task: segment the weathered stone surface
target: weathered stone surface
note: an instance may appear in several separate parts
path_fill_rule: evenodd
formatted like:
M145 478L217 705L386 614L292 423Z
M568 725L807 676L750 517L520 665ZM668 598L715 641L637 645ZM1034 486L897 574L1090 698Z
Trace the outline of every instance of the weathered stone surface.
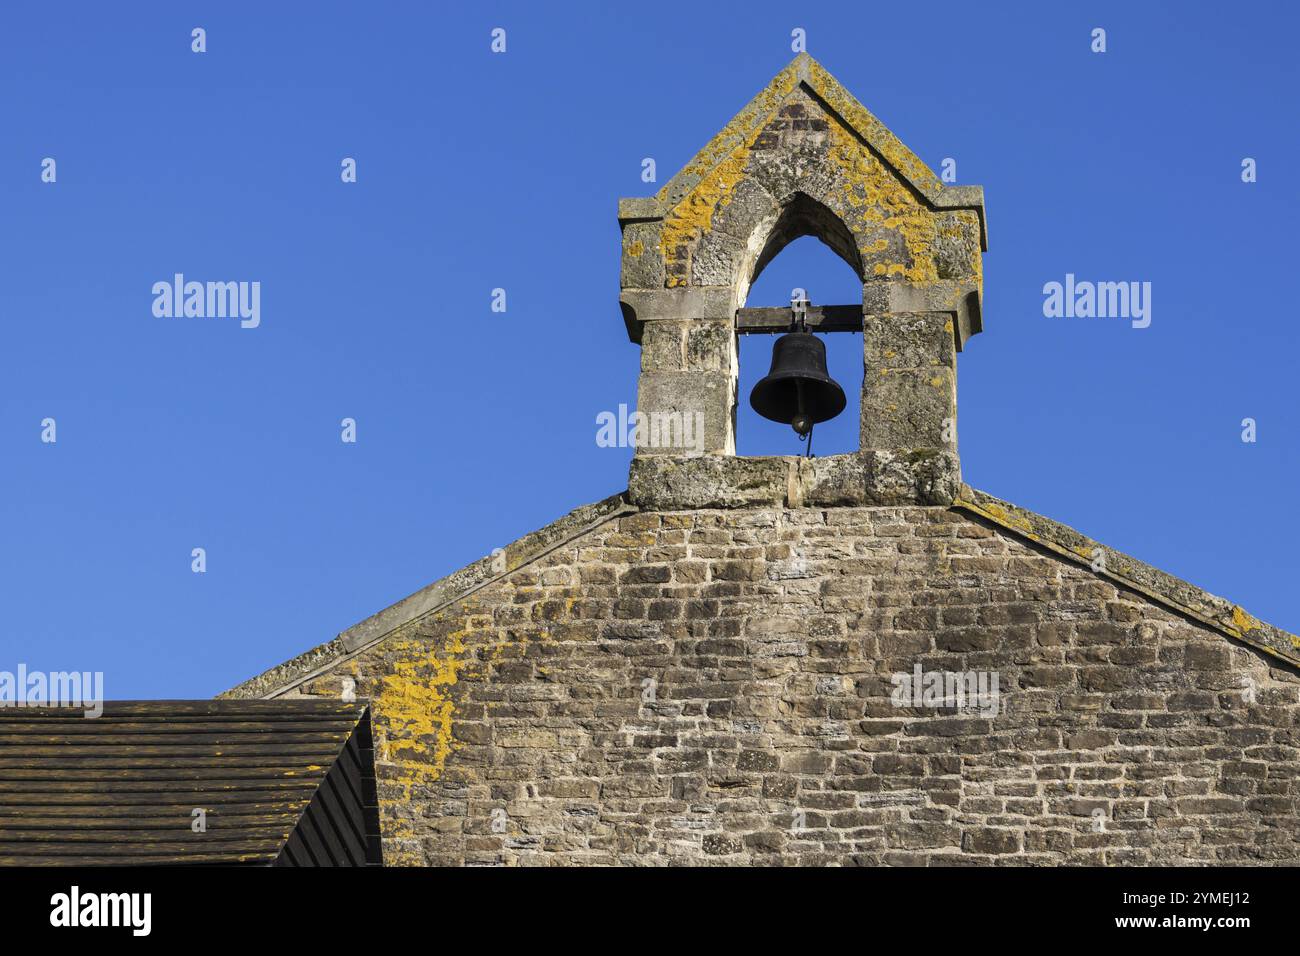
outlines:
M864 317L864 353L870 366L876 370L885 369L890 371L944 369L956 367L956 346L951 318L944 312L869 314Z
M949 504L956 498L961 485L959 462L954 454L939 449L917 449L903 452L873 451L811 459L791 456L773 457L683 456L679 453L636 457L631 464L628 499L639 507L654 509L739 508L776 503L790 507L836 507L869 504Z
M667 320L647 321L643 328L641 344L641 372L665 372L685 370L685 339L690 323L681 321Z
M862 449L891 451L942 450L956 456L956 345L952 318L944 313L906 313L890 315L868 315L864 317L864 355L865 369L860 422Z
M614 515L626 512L629 508L625 494L618 494L594 503L581 506L546 526L500 548L493 553L454 572L340 633L333 639L270 669L220 696L259 697L271 692L290 682L302 681L326 669L340 657L380 640L401 626L457 600L503 574L537 558L550 549Z
M869 366L868 379L863 392L861 421L862 447L868 449L896 450L926 448L947 450L955 454L956 414L954 370L949 368L891 370Z
M933 449L920 449L912 451L896 452L877 450L866 454L868 500L876 504L920 503L925 504L950 504L957 496L961 486L959 462L954 454Z
M958 507L1012 530L1070 560L1098 567L1098 573L1140 593L1156 598L1162 603L1292 664L1300 664L1300 639L1252 616L1241 607L1087 537L1069 527L972 488L963 484L953 504Z
M978 285L983 234L982 198L978 192L950 190L812 59L800 56L655 197L656 203L619 207L624 229L644 226L642 216L657 215L665 287L729 285L745 290L758 270L793 237L809 233L821 236L866 279L922 285L942 280L965 279ZM643 280L650 275L639 259L629 262L629 243L624 241L624 275Z
M752 258L744 242L721 232L711 232L702 238L691 259L690 271L691 284L700 286L727 285L742 268L747 258Z
M632 462L629 480L629 499L641 507L655 509L685 509L705 507L729 508L781 504L785 501L789 468L787 459L770 457L737 457L709 456L691 459L678 456L637 456Z
M850 454L808 459L804 458L787 459L791 464L791 477L787 487L786 504L790 507L831 507L867 504L870 499L867 484L867 457L861 454Z
M684 354L684 368L693 371L719 371L731 374L737 367L737 345L733 322L724 320L701 320L688 324L686 331Z
M721 456L734 454L733 408L734 390L730 373L725 371L655 371L642 371L639 384L637 411L646 418L646 435L637 439L636 457L663 455L700 455Z
M769 506L614 514L456 602L402 624L380 642L335 660L309 679L280 671L278 684L254 683L243 691L337 695L346 676L373 705L386 863L478 864L846 863L936 865L965 862L1134 864L1299 863L1300 681L1297 670L1023 537L1027 532L957 509L913 506L784 509ZM909 675L924 672L998 675L997 705L896 701L894 675ZM770 494L784 478L784 459L756 460L777 465Z
M673 289L625 290L620 294L620 303L623 308L632 341L640 343L644 323L657 320L679 320L718 319L733 321L738 304L736 291L729 287L686 287Z
M663 286L665 279L664 261L659 249L661 221L647 222L630 222L623 227L622 238L623 245L621 283L622 288L658 288Z
M970 210L959 210L940 217L934 251L938 278L945 280L964 280L976 282L980 279L974 266L979 262L981 246L980 220L977 214Z
M623 231L622 308L631 338L644 344L638 411L659 411L671 390L691 394L677 405L703 408L711 428L707 454L733 454L737 367L734 334L735 310L743 303L756 276L789 242L806 235L816 236L844 259L864 282L863 305L882 318L897 318L900 312L927 312L947 325L948 337L958 347L980 328L981 257L984 241L982 193L976 187L948 188L814 60L801 53L652 199L622 200L618 210ZM955 440L938 440L934 422L954 416L955 363L945 354L933 355L942 367L922 376L915 365L863 398L864 409L888 414L863 416L864 448L898 452L941 447L955 455ZM653 326L662 322L726 324L728 342L716 341L717 329L709 329L707 347L697 351L695 335L686 330L686 346L661 340L677 331ZM697 384L659 374L684 369L701 373ZM720 372L729 379L722 389L707 376ZM895 372L869 365L869 377ZM879 422L868 442L869 421ZM891 323L888 334L902 333Z

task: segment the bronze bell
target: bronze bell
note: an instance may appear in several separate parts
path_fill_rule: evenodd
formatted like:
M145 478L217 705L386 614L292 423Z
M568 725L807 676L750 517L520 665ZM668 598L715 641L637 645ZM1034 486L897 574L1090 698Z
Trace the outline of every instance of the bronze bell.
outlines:
M846 405L846 397L842 387L828 374L825 345L818 337L808 331L800 318L791 332L783 335L774 343L771 367L768 375L757 383L751 392L750 403L754 410L767 419L791 425L802 441L809 436L814 424L832 419L843 411Z

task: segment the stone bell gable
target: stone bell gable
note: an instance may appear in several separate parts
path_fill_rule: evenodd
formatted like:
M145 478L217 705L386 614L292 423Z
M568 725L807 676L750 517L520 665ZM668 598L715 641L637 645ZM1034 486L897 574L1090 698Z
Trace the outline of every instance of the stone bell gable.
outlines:
M383 858L387 864L858 864L863 865L1300 863L1300 640L1231 603L961 481L955 431L957 354L979 329L984 213L979 189L946 187L812 59L801 54L655 197L622 201L622 315L641 352L640 411L702 413L707 426L703 454L638 447L625 491L581 508L222 695L255 698L366 698L372 714ZM789 316L744 306L752 279L788 241L808 233L827 243L862 276L863 301L810 309L810 330L864 332L861 449L823 458L735 456L736 336L781 329Z
M638 409L645 414L696 415L704 424L703 457L685 456L672 447L639 449L628 480L633 501L650 505L949 503L960 482L956 432L956 354L981 327L982 256L987 236L981 187L946 185L812 58L802 53L652 198L623 199L619 205L622 245L621 304L630 336L643 347ZM843 259L863 281L863 297L834 329L862 331L868 379L862 395L860 452L808 461L734 457L738 369L736 333L780 330L781 317L736 322L752 283L768 262L793 239L814 235ZM812 320L814 331L831 327Z

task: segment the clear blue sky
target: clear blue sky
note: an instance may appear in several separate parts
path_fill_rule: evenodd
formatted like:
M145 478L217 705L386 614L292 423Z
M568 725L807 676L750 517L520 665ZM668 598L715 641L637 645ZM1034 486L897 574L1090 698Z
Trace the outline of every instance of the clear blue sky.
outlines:
M1240 603L1273 624L1299 631L1296 487L1300 450L1296 373L1297 74L1295 5L1160 3L750 3L727 4L6 4L0 14L0 318L0 669L104 670L108 697L206 697L316 644L392 602L581 504L624 489L629 451L596 447L596 414L635 402L638 349L627 341L618 306L617 197L648 194L640 160L654 157L662 184L791 58L790 30L805 28L810 52L932 168L954 157L958 182L985 186L990 235L982 333L959 358L960 443L965 479ZM1153 324L1044 318L1042 286L1071 272L1084 279L1151 281ZM180 272L193 279L260 281L262 323L153 317L151 286ZM851 271L814 240L800 240L757 282L749 304L780 304L797 284L825 304L859 297ZM747 409L739 424L742 452L792 452L785 429L763 431ZM768 340L751 340L742 351L743 393L768 364ZM855 340L832 342L836 373L856 392ZM850 448L853 414L817 435L821 453ZM358 160L358 183L340 183L342 157ZM1259 182L1241 183L1241 158L1257 159ZM1108 52L1090 53L1090 30L1106 28ZM491 54L489 32L507 29L507 53ZM507 313L489 311L492 288L507 289ZM340 442L342 418L357 419L358 442ZM57 159L57 183L40 182L42 158ZM1242 418L1258 420L1257 443L1240 441ZM192 548L207 549L207 573L191 573ZM207 29L207 53L190 52L194 26ZM40 442L45 417L57 420L57 444Z

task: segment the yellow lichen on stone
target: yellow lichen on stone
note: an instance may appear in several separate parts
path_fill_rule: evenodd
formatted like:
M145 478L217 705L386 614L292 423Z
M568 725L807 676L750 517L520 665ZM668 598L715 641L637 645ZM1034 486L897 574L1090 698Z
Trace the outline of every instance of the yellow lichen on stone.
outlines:
M1014 514L999 505L990 503L981 505L974 505L975 510L982 512L995 521L1011 528L1023 531L1027 533L1031 531L1033 527L1031 522L1025 518Z
M798 85L797 60L789 65L776 76L766 89L762 92L707 143L678 175L690 177L704 177L727 153L733 153L743 145L747 151L760 130L752 127L757 121L773 111L784 97ZM668 191L672 184L672 179L657 192L657 198L662 201L668 201Z
M1232 623L1234 628L1243 634L1248 633L1261 627L1260 622L1247 613L1239 606L1234 606L1232 613Z
M748 143L745 148L737 150L702 179L696 186L665 218L661 232L660 245L666 266L673 260L678 246L690 247L698 238L710 229L714 213L728 202L731 194L743 177L748 154ZM666 279L669 287L688 285L688 276L670 274Z
M896 231L902 236L900 261L872 263L872 274L881 277L898 277L914 282L934 282L939 278L933 252L936 235L935 215L893 169L899 169L912 181L920 180L939 189L938 178L809 59L814 75L824 75L822 82L809 84L820 94L835 89L834 113L826 113L826 157L840 171L837 195L813 197L828 204L858 240L860 256L871 257L887 251L891 244L880 230ZM689 285L689 259L698 240L712 228L714 216L729 204L737 186L746 177L755 142L763 132L765 120L798 85L796 61L709 143L673 181L696 179L688 191L665 215L660 235L660 249L667 272L667 287ZM883 163L854 130L844 126L841 118L866 125L885 146ZM661 201L668 201L671 182L659 191ZM683 262L686 271L672 271L673 262Z
M406 835L408 825L401 813L392 812L411 801L415 788L431 784L440 777L448 758L457 747L453 734L454 705L450 695L450 689L467 663L462 630L447 635L440 649L427 640L410 638L396 640L385 648L394 655L391 670L380 678L375 701L382 735L381 752L383 782L400 787L401 795L395 798L381 798L381 808L386 824L392 824L385 834L399 839Z
M910 179L921 189L937 190L943 187L938 177L875 117L851 96L820 64L810 60L809 66L810 84L817 94L849 124L869 135L886 160Z
M971 245L969 264L971 272L978 287L982 290L982 275L983 257L980 243L978 240ZM971 231L977 238L981 232L979 216L972 210L965 209L957 211L956 215L962 222L967 230Z
M841 171L841 196L832 208L845 219L846 225L859 241L859 251L865 260L889 247L889 242L878 235L880 229L894 230L901 234L907 261L873 264L872 273L878 276L901 276L913 282L937 281L938 276L932 253L935 226L933 214L916 200L912 193L892 171L884 166L853 132L843 127L832 117L828 122L828 160Z
M714 214L729 203L732 193L743 177L753 144L762 130L761 120L778 107L781 100L798 85L796 66L792 62L762 93L707 144L678 175L698 179L687 194L665 215L660 236L660 250L666 266L674 259L677 246L691 247L697 239L710 229ZM688 285L688 276L670 274L666 278L667 287ZM660 201L667 201L671 181L657 193Z

